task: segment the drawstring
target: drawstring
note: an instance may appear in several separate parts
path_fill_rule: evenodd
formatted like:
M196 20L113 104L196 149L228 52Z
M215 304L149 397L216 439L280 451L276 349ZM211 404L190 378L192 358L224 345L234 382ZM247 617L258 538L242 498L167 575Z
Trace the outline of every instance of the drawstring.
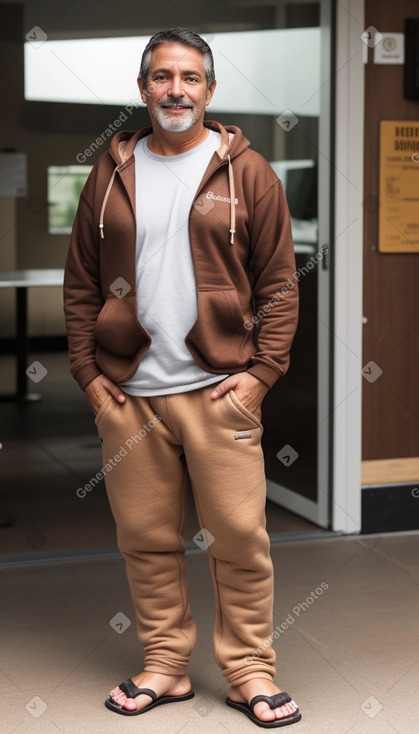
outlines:
M236 213L235 208L236 204L235 199L235 189L233 173L233 169L231 161L230 155L228 155L228 164L229 182L230 204L230 244L234 245L235 225Z
M113 172L106 191L101 208L99 222L100 236L103 240L104 236L104 213L109 195L113 184L116 173L118 169L118 165Z
M235 188L232 163L231 160L230 155L227 155L228 163L229 186L230 200L230 244L233 245L234 243L236 215L236 207ZM100 235L101 239L104 239L104 214L106 206L118 168L118 165L114 170L108 184L101 208L99 222Z

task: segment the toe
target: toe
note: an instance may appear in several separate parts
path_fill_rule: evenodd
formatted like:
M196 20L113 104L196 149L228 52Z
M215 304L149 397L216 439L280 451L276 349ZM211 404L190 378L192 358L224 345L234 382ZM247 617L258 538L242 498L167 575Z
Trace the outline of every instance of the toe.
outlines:
M275 711L271 709L267 703L263 702L260 702L255 705L253 709L254 715L262 721L272 721L276 718Z
M110 692L111 699L119 706L131 711L136 709L137 707L134 699L128 698L124 692L118 686Z
M111 699L119 705L122 706L125 702L127 697L122 694L114 694L116 695L111 695Z
M279 719L289 716L293 715L297 710L297 706L294 701L290 701L292 702L286 704L273 710L276 718Z
M133 711L137 709L137 705L135 700L131 698L126 698L125 702L123 703L123 707L127 709L128 710Z
M268 704L264 702L260 702L255 705L253 709L255 716L261 720L266 722L284 718L293 715L297 710L297 706L294 701L292 701L282 706L274 709L270 708Z
M110 696L116 700L117 699L123 697L125 698L126 696L121 690L118 685L117 687L116 687L110 691Z

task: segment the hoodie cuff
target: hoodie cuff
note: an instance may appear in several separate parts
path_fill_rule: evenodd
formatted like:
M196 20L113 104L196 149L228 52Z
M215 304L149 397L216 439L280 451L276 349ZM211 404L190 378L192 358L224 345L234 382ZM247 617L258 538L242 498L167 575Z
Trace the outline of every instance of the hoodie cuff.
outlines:
M73 377L78 383L81 389L84 391L89 383L98 376L102 373L98 368L95 362L89 364L80 368L76 372L72 371Z
M258 362L247 369L247 372L251 374L255 377L261 381L270 389L275 383L282 375L282 374L272 368L261 362Z

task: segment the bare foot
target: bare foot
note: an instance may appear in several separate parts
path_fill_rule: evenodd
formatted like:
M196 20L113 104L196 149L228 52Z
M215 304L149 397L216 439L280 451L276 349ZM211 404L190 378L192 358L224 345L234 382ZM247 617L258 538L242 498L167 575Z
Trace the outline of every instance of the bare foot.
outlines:
M258 678L254 678L240 685L231 687L228 696L232 701L240 703L249 703L254 696L261 695L272 696L281 692L274 682L266 679ZM298 708L297 704L293 701L282 706L271 710L267 702L257 702L253 708L254 715L262 721L268 722L287 717L295 713Z
M188 675L176 676L166 675L144 671L131 679L138 688L149 688L155 691L158 698L164 695L183 696L191 691L191 683ZM147 707L152 701L151 697L145 694L141 694L135 698L128 698L117 685L109 694L117 704L129 711L139 710Z

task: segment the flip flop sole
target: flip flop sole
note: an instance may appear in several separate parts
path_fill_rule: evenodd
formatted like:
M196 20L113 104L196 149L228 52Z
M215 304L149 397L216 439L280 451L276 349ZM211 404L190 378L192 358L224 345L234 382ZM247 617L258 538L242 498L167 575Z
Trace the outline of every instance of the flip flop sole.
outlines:
M302 716L299 710L295 713L281 719L276 719L272 721L263 721L256 717L251 708L247 704L231 701L233 700L227 698L226 701L227 705L239 711L245 715L254 723L260 727L265 728L277 728L293 724L301 720Z
M194 692L191 692L182 696L163 696L159 698L154 702L139 710L131 711L120 706L110 697L105 702L105 706L110 710L119 714L127 716L134 716L142 714L160 705L185 701L194 697Z

